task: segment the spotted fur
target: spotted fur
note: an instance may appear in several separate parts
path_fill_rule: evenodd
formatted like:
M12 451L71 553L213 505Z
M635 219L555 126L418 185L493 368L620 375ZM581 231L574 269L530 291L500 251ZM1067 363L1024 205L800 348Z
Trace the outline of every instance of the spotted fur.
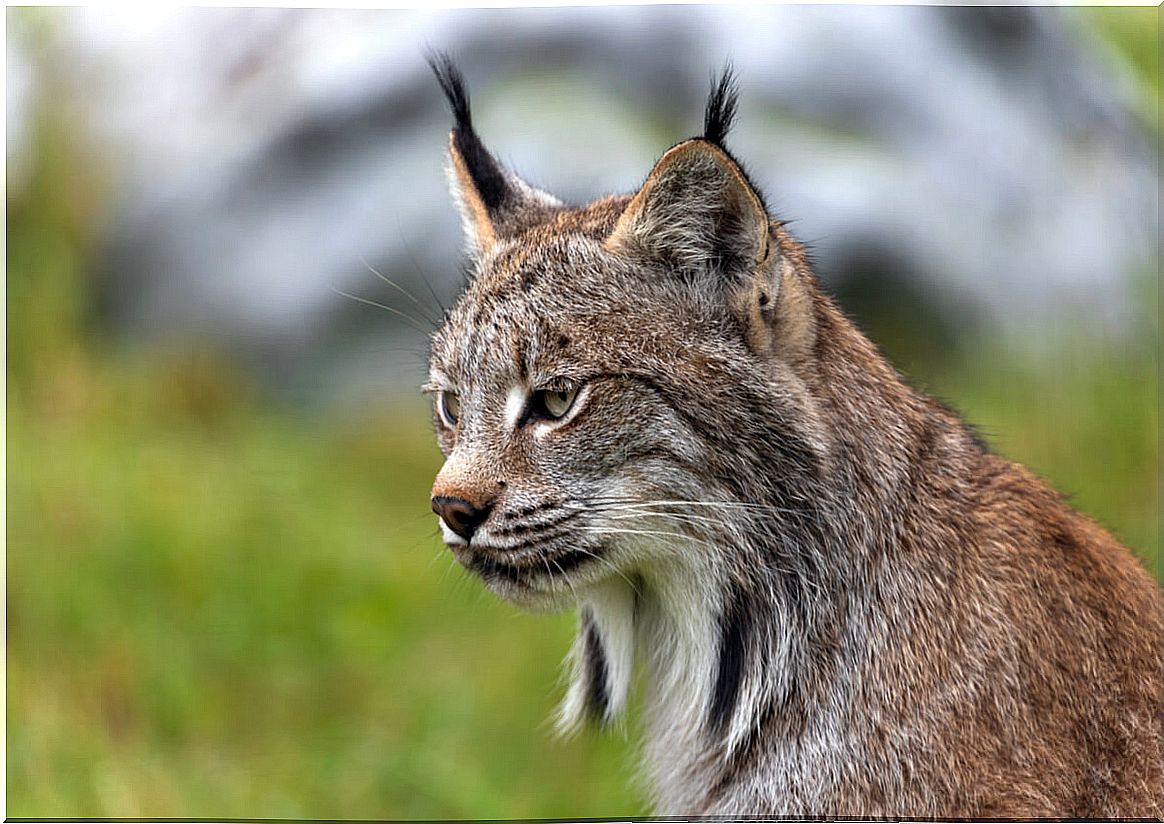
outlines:
M441 522L450 549L496 593L532 610L579 607L581 620L559 724L612 723L625 711L635 670L644 678L644 775L660 814L995 817L1164 815L1164 597L1130 552L1025 469L984 450L957 415L909 386L819 288L802 247L774 217L724 144L736 101L730 76L713 87L704 134L667 150L637 192L570 208L502 170L473 132L464 80L447 60L434 65L455 114L451 177L474 252L468 287L432 340L429 392L458 400L455 423L433 416L445 460L433 493L488 514L468 540ZM577 392L561 418L539 413L539 391Z

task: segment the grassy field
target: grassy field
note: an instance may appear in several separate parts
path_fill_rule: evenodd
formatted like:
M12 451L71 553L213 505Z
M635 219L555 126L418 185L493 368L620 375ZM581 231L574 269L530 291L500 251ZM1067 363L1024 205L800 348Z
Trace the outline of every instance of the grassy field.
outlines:
M7 816L461 818L626 816L648 812L633 785L634 729L558 742L545 723L562 692L558 665L573 635L573 616L526 616L491 597L455 565L438 540L427 492L441 461L419 399L393 399L324 421L273 403L224 355L199 343L129 352L105 342L93 316L88 270L100 189L84 159L52 127L43 132L31 185L8 213L7 574ZM1147 282L1142 324L1122 343L1077 339L1068 331L1046 345L1057 357L1038 359L995 341L928 360L916 380L965 412L1001 453L1028 464L1120 535L1159 577L1157 279Z

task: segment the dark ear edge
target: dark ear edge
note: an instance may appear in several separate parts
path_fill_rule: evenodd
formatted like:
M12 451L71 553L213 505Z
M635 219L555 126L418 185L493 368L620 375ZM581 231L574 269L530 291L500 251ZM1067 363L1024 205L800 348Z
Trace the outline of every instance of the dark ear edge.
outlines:
M459 171L463 171L487 211L494 212L504 207L513 196L512 189L503 170L486 148L473 128L468 90L462 73L447 53L430 53L426 59L447 99L454 118L454 127L451 134L450 149L457 155L454 159Z

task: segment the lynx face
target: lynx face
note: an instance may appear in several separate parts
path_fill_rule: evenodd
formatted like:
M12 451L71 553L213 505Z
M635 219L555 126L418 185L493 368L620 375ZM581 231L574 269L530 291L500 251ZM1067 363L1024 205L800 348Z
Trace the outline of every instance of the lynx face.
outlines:
M498 594L533 609L566 606L594 584L617 575L631 581L650 564L665 564L677 553L714 552L719 539L748 525L722 515L727 502L757 500L746 488L767 469L739 443L785 442L797 473L813 462L820 445L802 381L781 360L796 324L778 311L796 303L781 294L794 286L792 266L780 253L780 236L738 165L718 143L732 112L727 78L708 106L707 137L683 142L664 154L636 196L603 199L576 210L520 181L493 161L472 130L460 76L445 65L440 76L458 119L450 141L453 191L461 207L474 265L467 290L433 339L428 390L434 397L434 426L447 461L435 481L432 501L446 542L461 563L475 572Z
M648 296L641 271L627 260L602 249L601 222L596 233L584 227L543 240L506 241L482 263L469 290L434 339L429 390L434 392L434 422L446 460L432 491L444 538L458 559L500 594L533 607L562 605L588 584L611 575L631 575L661 541L651 540L683 526L666 520L667 502L713 494L696 475L705 458L699 435L668 400L694 359L703 364L702 379L723 383L747 361L741 336L730 334L728 318L701 309L693 296L684 302L680 289ZM670 305L667 317L649 308Z

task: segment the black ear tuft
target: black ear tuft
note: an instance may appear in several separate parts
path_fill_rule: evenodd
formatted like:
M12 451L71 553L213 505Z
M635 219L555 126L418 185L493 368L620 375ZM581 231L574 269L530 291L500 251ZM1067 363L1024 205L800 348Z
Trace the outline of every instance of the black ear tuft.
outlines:
M468 94L463 75L450 56L443 52L430 52L425 58L433 71L451 107L457 129L473 130Z
M730 63L724 67L723 72L717 82L713 80L712 88L706 104L703 139L723 148L723 141L731 127L737 109L738 91L733 69Z
M447 98L455 118L453 137L457 150L463 159L480 199L488 210L494 211L502 207L511 196L510 187L500 166L485 147L473 129L468 92L463 75L447 53L432 53L426 58Z

